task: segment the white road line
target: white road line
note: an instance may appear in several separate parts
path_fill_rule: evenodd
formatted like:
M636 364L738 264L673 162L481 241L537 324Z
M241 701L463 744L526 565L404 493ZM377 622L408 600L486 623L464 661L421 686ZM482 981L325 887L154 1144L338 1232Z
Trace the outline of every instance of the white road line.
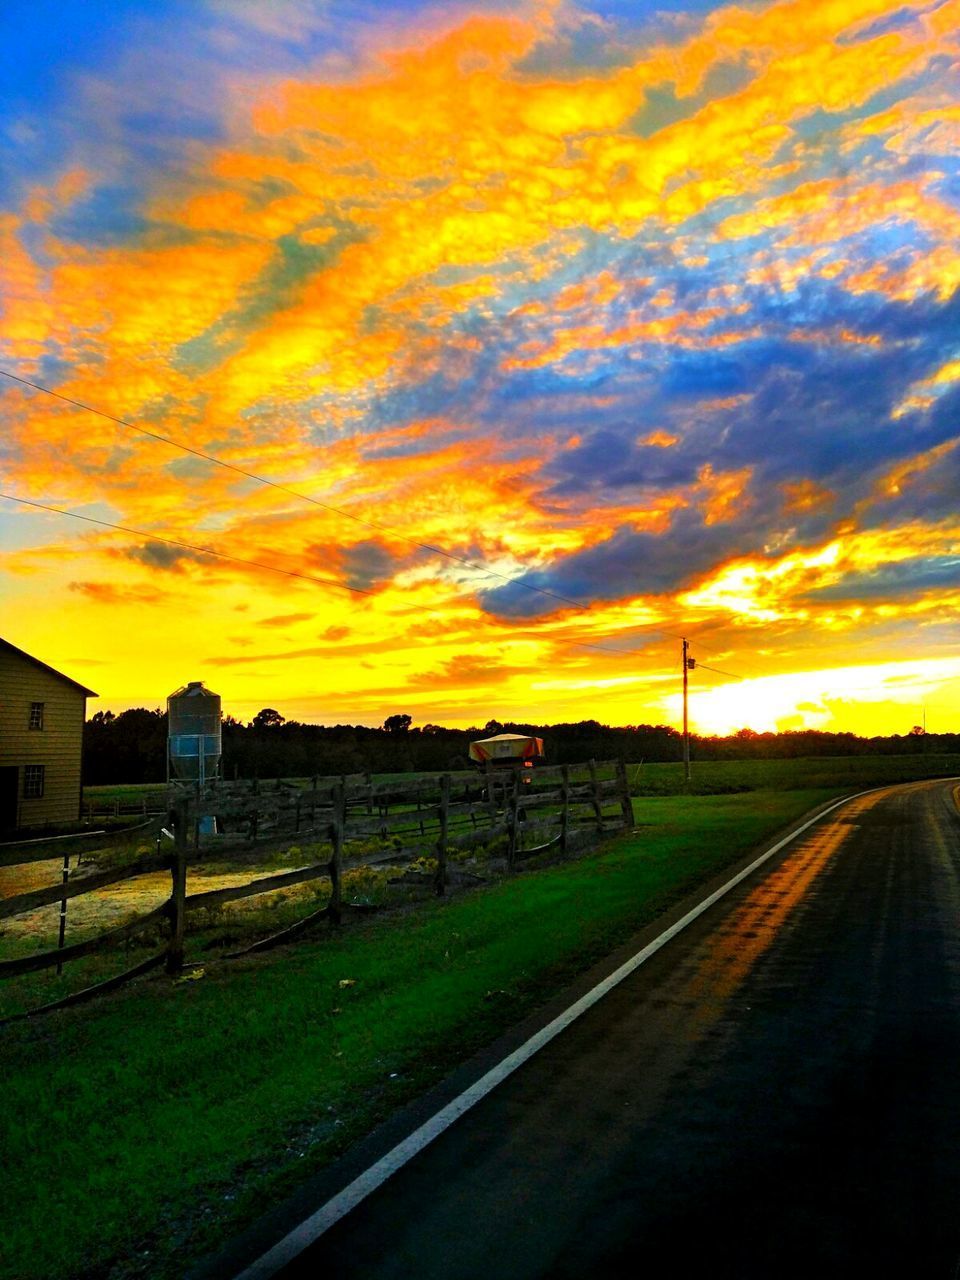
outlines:
M269 1280L327 1231L503 1081L720 899L798 836L839 807L873 791L887 789L881 787L844 797L794 830L711 894L474 1083L284 1237L238 1276L234 1280Z

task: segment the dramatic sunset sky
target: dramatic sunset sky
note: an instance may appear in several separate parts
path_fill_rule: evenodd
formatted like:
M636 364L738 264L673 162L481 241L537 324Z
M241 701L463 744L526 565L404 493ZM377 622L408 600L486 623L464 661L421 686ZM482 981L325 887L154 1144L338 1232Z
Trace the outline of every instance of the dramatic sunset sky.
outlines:
M0 368L138 429L0 377L0 491L0 541L0 635L100 692L92 709L156 706L180 683L202 678L241 719L268 705L295 719L376 724L395 712L454 726L500 719L678 723L680 635L714 671L693 672L692 724L703 731L807 727L883 732L960 729L960 0L811 0L725 5L617 0L421 4L404 0L5 0L0 15ZM124 532L24 504L28 501L127 528Z

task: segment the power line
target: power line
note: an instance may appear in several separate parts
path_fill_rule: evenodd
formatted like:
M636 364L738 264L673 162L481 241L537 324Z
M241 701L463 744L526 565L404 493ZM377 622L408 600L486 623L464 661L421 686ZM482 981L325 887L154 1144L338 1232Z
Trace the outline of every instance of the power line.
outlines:
M395 538L421 550L438 555L481 574L494 577L505 583L533 592L584 611L589 611L590 604L489 568L438 547L409 537L381 523L321 501L288 485L272 480L164 434L149 429L75 399L35 382L0 368L0 373L3 377L173 448L178 449L211 464L337 515ZM650 627L653 632L676 639L683 639L680 635L660 627ZM700 645L709 652L721 652L706 645ZM215 553L223 559L232 558L222 553ZM74 513L60 510L60 514L70 515ZM28 501L27 505L43 506ZM290 573L290 576L309 577ZM613 652L628 652L619 650L609 650ZM137 534L150 537L155 535Z
M214 549L185 541L162 536L117 523L103 520L6 493L0 493L0 498L28 507L67 517L104 528L129 534L171 546L230 562L322 585L334 587L357 595L372 596L374 592L335 581L218 551ZM590 642L565 639L535 634L538 639L550 641L567 646L584 647L625 656L632 656L638 651L618 648ZM734 679L741 678L699 662L700 667Z
M444 557L483 574L493 576L503 581L550 597L578 608L587 608L582 602L491 569L433 545L424 543L402 534L386 525L324 502L282 483L271 480L169 436L150 430L4 370L0 368L0 375L116 424L254 481L370 528L397 538L416 548Z
M697 664L698 669L704 669L736 680L741 681L745 678L732 673L726 672L698 661Z
M0 493L0 497L16 503L110 529L124 532L156 542L188 550L232 562L336 588L364 596L373 596L374 592L350 586L344 583L240 557L188 542L161 536L145 531L95 518L5 493Z
M727 651L723 650L704 644L700 638L695 633L692 637L688 636L691 641L696 641L697 647L712 653L722 653ZM663 634L668 634L675 639L683 639L683 637L677 633L667 632Z
M84 515L10 494L0 493L0 498L41 510L115 530L133 534L151 541L186 549L229 561L324 585L328 585L361 595L372 596L374 592L331 580L235 556L181 540L163 537L154 533ZM611 653L632 656L638 650L621 649L589 642L547 636L536 633L529 633L539 639L561 644L592 648ZM431 611L431 616L440 616Z
M318 577L312 573L305 573L230 554L175 538L165 538L142 529L135 529L130 525L120 525L108 520L99 520L92 516L81 516L77 511L67 511L62 507L54 507L9 493L0 493L0 498L58 516L67 516L72 520L81 520L88 525L98 525L103 529L111 529L171 547L177 547L225 561L292 577L360 595L376 595L371 591L326 577ZM598 649L603 653L617 653L628 659L634 657L636 649L614 649L612 645L595 644L588 640L570 640L542 634L538 631L531 631L526 634L558 644L574 646L578 649ZM712 672L718 669L699 662L700 666ZM721 671L718 675L725 676L731 673ZM741 676L732 676L733 680L740 680ZM440 617L431 610L431 616Z
M605 652L627 656L635 656L640 650L636 649L632 650L617 648L592 642L573 640L563 637L555 637L535 632L519 633L521 635L528 634L542 640L546 640L559 645L570 645L580 647L585 647Z

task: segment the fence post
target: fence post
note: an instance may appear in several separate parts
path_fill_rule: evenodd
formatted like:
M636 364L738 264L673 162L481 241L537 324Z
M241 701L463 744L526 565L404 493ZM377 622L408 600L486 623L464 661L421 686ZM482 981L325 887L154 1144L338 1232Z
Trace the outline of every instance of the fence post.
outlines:
M561 768L561 799L562 803L561 814L561 823L560 846L561 854L566 855L568 846L569 804L569 766L565 764Z
M600 785L595 760L591 759L588 764L593 795L592 796L592 803L596 820L598 832L602 833L603 829L602 804Z
M616 777L624 828L631 831L635 824L635 820L625 764L623 760L618 760L616 764Z
M186 882L186 857L188 837L189 801L186 797L179 797L175 804L174 814L175 842L172 865L172 889L170 901L170 936L167 949L166 972L172 975L177 974L183 969L183 943L185 912Z
M519 787L514 787L507 801L505 794L505 803L507 808L508 826L508 837L507 862L508 870L513 870L517 848L518 834ZM506 780L503 786L506 793Z
M491 766L489 760L484 765L486 788L486 800L489 810L489 819L491 825L496 825L497 815L497 807L493 787L493 776Z
M58 950L62 951L65 944L65 933L67 914L67 898L65 897L60 901L59 921ZM63 862L62 875L62 884L65 890L69 881L69 853L65 853ZM62 960L58 958L56 972L59 977L62 973Z
M331 893L329 905L329 915L333 924L339 925L341 921L341 873L345 810L345 786L342 782L334 789L333 804L333 820L331 826L332 857L330 865Z
M451 775L445 774L440 779L439 832L437 846L437 867L435 884L437 896L445 895L446 884L447 841ZM423 828L421 823L421 832Z

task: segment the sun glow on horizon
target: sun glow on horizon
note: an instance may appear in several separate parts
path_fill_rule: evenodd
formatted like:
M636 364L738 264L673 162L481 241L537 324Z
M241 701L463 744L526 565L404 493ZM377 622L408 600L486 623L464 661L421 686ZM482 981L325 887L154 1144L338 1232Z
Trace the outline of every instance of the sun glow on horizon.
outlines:
M804 671L721 684L715 688L692 687L690 698L691 730L699 734L725 736L746 728L758 732L781 732L803 729L819 729L832 732L852 731L861 736L905 734L923 718L925 706L932 708L931 731L952 731L960 710L960 659L947 658L921 662L910 660ZM675 694L663 701L673 723L682 715L682 697ZM859 727L850 727L855 715Z

